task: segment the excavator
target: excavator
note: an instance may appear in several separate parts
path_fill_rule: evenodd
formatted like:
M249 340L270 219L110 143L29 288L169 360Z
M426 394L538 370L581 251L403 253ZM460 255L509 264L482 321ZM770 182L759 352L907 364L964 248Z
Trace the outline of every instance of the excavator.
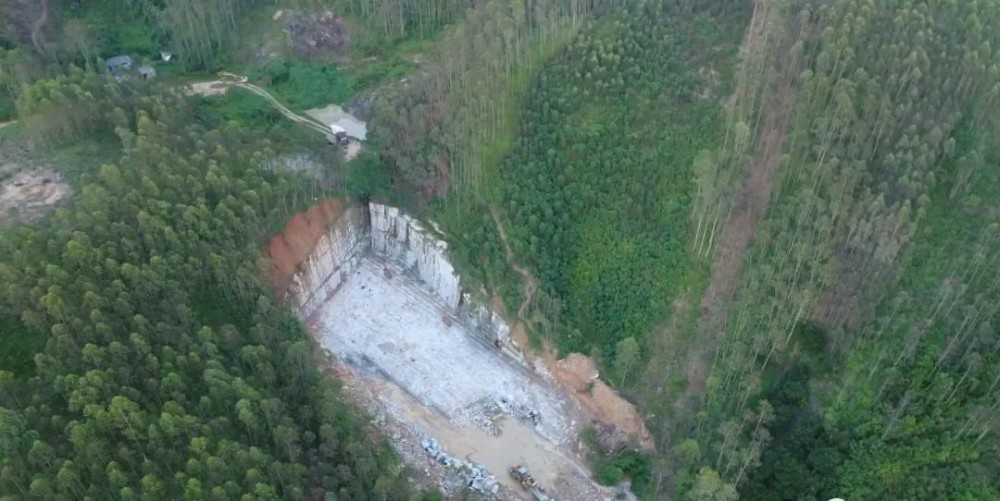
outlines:
M526 490L528 490L535 486L537 482L534 479L523 465L518 464L511 467L509 471L512 477Z
M556 501L546 493L544 488L537 484L535 479L523 465L518 464L513 466L509 470L510 475L526 490L530 491L536 501Z

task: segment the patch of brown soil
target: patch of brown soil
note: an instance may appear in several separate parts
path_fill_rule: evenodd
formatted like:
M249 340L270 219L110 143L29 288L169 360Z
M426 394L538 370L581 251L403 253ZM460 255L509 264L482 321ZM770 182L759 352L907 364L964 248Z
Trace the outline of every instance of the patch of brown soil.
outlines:
M641 447L651 450L655 448L653 439L634 405L628 402L603 381L599 380L599 372L593 360L586 356L578 353L571 353L564 359L557 362L550 370L556 380L584 409L592 421L609 430L615 443L626 443L629 438L635 438Z
M68 184L63 181L57 172L45 169L23 170L15 173L0 184L0 224L29 223L36 221L51 210L62 200L68 196L71 190ZM7 169L0 169L1 173Z
M325 200L304 212L295 214L280 233L272 237L264 249L264 254L270 259L269 281L279 300L283 299L292 282L294 275L298 268L309 255L326 232L332 222L343 214L346 203L344 199Z
M612 445L623 445L635 439L643 449L655 450L655 443L636 407L625 399L603 381L599 379L599 372L595 362L589 357L579 353L572 353L560 361L557 351L547 342L543 340L543 348L539 354L530 348L525 322L517 321L511 329L511 341L513 346L521 351L527 362L538 370L548 374L580 405L588 422L601 430L603 436L607 436Z

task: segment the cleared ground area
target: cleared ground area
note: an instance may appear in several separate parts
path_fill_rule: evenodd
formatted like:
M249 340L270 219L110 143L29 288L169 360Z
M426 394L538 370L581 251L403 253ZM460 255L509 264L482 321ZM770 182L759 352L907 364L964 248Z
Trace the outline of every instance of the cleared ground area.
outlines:
M469 334L468 327L450 316L449 309L429 289L397 265L369 256L313 316L309 323L322 346L332 352L351 372L345 383L361 387L378 411L403 424L395 440L411 464L425 453L420 442L432 437L449 456L484 465L500 483L499 498L530 498L507 474L507 467L523 463L555 499L584 501L609 498L608 491L593 484L571 451L579 426L580 413L575 404L548 382L503 354L499 348Z
M9 179L0 182L0 225L19 222L26 223L33 223L49 212L71 192L70 187L63 181L58 173L45 169L19 171L11 175ZM5 171L0 167L0 174Z

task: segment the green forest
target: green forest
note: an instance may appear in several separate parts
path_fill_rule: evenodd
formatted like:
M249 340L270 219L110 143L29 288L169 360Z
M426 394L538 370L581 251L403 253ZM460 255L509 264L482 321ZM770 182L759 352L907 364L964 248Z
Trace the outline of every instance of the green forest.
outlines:
M5 166L30 162L49 166L69 184L72 194L42 219L28 222L12 209L0 237L0 499L442 499L416 483L388 437L347 397L300 320L269 289L261 246L292 217L324 197L386 201L439 224L465 288L502 307L509 322L524 325L535 349L591 356L605 380L639 409L656 448L628 444L590 456L593 478L606 486L627 480L639 500L1000 499L1000 2L993 0L467 0L0 0L0 184L16 175ZM347 162L250 91L234 88L224 96L187 96L182 85L215 79L219 69L245 75L293 110L361 103L369 128L364 154ZM103 62L120 54L157 69L155 80L112 78ZM289 154L314 159L316 171L279 167ZM318 25L329 31L305 44L296 41ZM599 448L590 428L579 440Z

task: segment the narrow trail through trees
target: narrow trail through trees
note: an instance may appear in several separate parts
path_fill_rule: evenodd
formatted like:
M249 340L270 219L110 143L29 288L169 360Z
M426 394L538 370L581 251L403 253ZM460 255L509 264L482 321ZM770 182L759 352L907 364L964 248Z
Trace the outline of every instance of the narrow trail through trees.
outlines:
M527 317L527 312L538 286L538 280L532 273L519 263L516 260L508 239L506 232L499 216L499 212L495 205L490 205L489 209L505 251L506 259L511 267L521 275L524 280L523 289L523 299L517 310L518 319L526 323L530 328L530 322Z
M728 307L738 287L745 259L758 226L762 219L770 197L795 103L798 82L796 78L801 68L800 59L792 48L795 40L788 36L777 49L775 79L770 83L754 153L743 181L736 194L729 216L724 223L718 238L718 251L711 268L710 282L700 303L697 343L693 348L686 376L691 390L701 394L705 389L717 336L726 329Z
M42 30L47 23L49 14L48 5L48 0L41 0L40 4L41 10L39 16L32 25L30 37L33 45L40 53L45 53L39 40L39 36Z

